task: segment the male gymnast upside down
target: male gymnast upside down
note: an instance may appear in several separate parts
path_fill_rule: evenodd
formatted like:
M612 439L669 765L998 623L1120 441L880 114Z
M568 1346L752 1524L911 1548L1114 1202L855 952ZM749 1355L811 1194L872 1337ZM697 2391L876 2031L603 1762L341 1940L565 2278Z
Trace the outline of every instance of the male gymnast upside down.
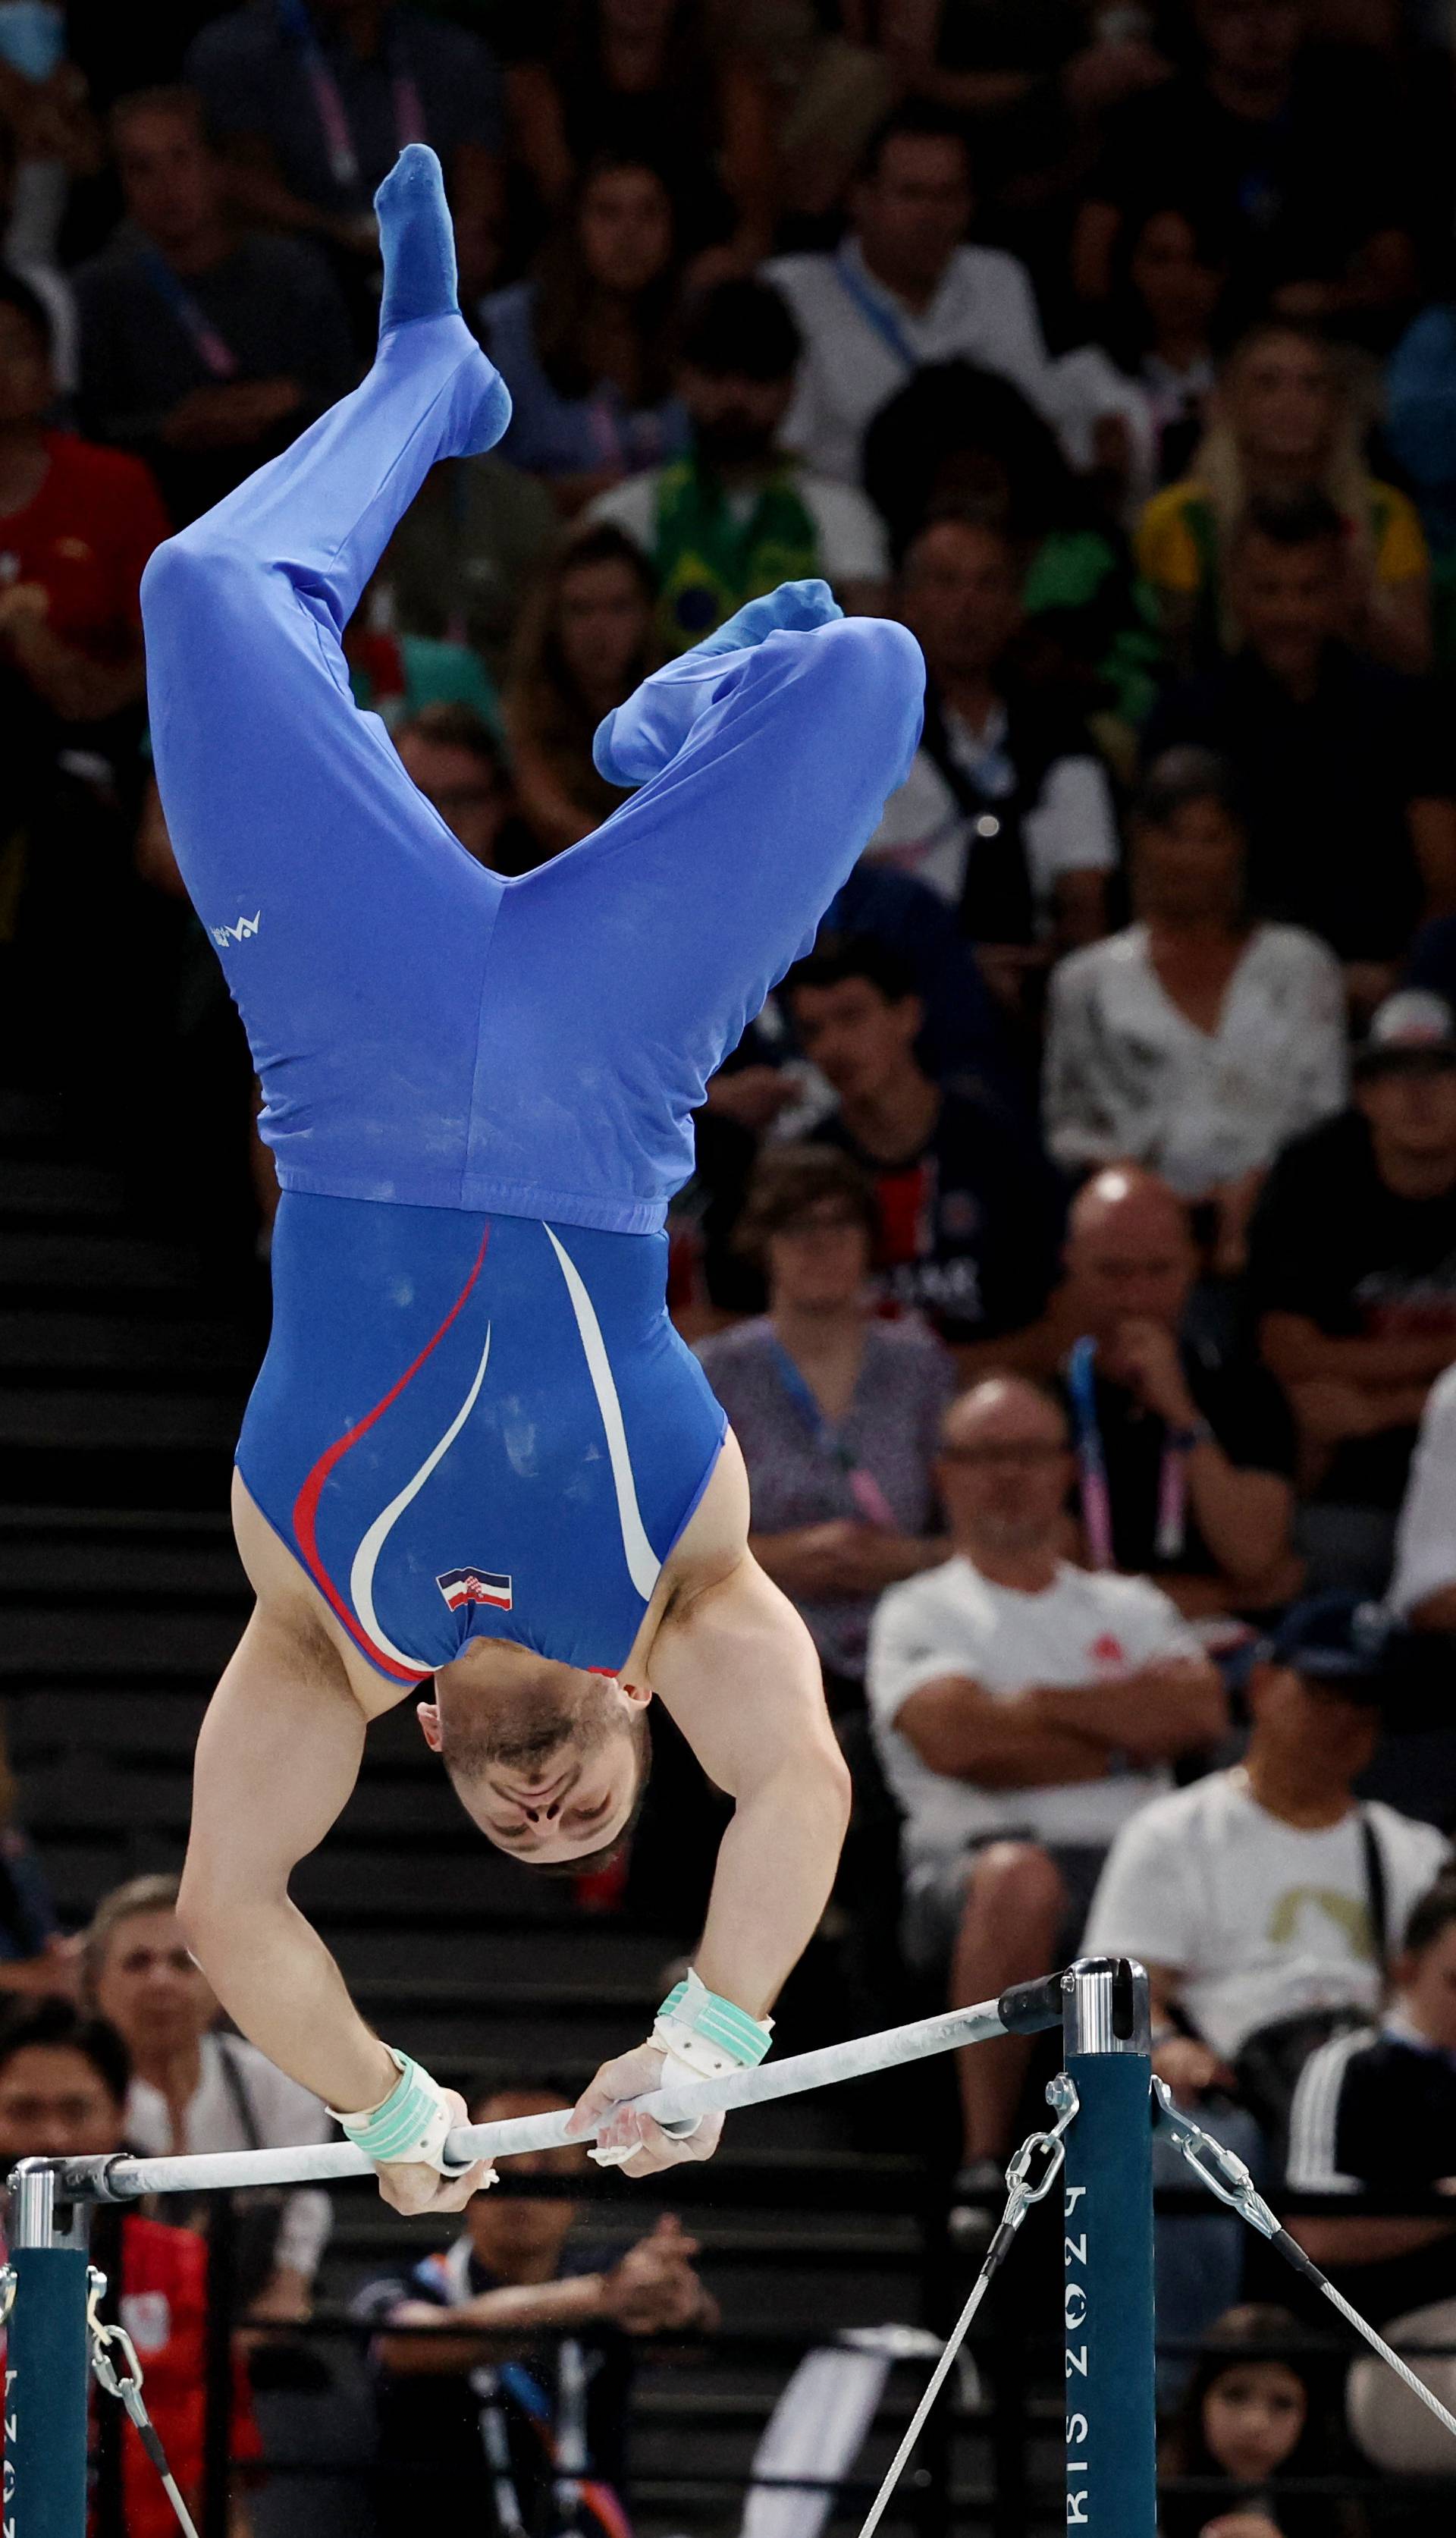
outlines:
M479 867L410 782L380 723L353 706L339 637L391 532L436 459L491 447L508 421L507 393L457 312L452 234L433 154L412 145L378 195L385 273L378 355L367 379L292 447L153 558L143 591L157 775L180 866L247 1027L282 1189L274 1245L274 1331L237 1445L233 1522L257 1604L202 1727L181 1912L193 1948L241 2031L342 2114L398 2209L459 2209L483 2177L446 2171L441 2147L462 2104L367 2029L324 1945L288 1898L290 1872L322 1838L354 1789L368 1721L434 1676L420 1721L470 1816L498 1847L532 1864L580 1859L621 1836L646 1770L645 1703L662 1698L709 1776L734 1798L695 1971L662 2008L651 2042L605 2065L577 2109L582 2127L657 2083L666 2054L699 2072L755 2061L767 2048L766 2011L822 1914L842 1838L848 1793L808 1632L748 1552L749 1496L740 1451L665 1310L665 1205L692 1169L691 1115L708 1078L814 931L906 769L918 736L924 669L912 637L890 622L843 621L823 583L787 585L647 682L597 733L598 767L633 794L592 837L520 880ZM721 2117L683 2142L628 2111L603 2136L632 2174L711 2152Z

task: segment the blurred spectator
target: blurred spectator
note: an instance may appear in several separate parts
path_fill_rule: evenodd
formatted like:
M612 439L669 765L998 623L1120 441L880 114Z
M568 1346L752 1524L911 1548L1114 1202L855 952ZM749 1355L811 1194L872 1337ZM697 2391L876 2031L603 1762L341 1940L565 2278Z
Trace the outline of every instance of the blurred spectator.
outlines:
M1289 1410L1278 1384L1216 1315L1196 1310L1198 1261L1186 1210L1164 1183L1146 1170L1120 1165L1100 1171L1078 1195L1069 1214L1065 1282L1054 1299L1036 1354L1044 1360L1070 1350L1066 1385L1078 1446L1084 1534L1092 1565L1154 1575L1182 1611L1193 1617L1263 1610L1283 1602L1299 1584L1292 1549L1294 1439Z
M1456 1368L1453 1364L1432 1384L1423 1411L1409 1483L1401 1509L1397 1533L1395 1570L1387 1599L1392 1610L1417 1629L1456 1634Z
M163 2156L284 2147L333 2139L333 2124L321 2103L239 2036L216 2033L220 2004L189 1951L176 1918L177 1878L153 1874L135 1879L102 1898L86 1937L85 1975L89 2000L119 2034L133 2068L125 2103L125 2138L139 2152ZM318 2187L236 2200L237 2267L239 2300L254 2321L290 2321L308 2314L315 2271L331 2227L330 2196Z
M602 153L655 167L673 198L683 242L695 256L693 279L700 288L730 272L748 271L766 251L772 236L775 171L767 93L733 42L719 39L698 0L568 0L556 19L554 42L514 66L509 79L516 144L541 203L558 215L568 202L582 170Z
M93 226L105 201L104 145L90 100L85 76L70 55L70 11L52 0L30 0L30 5L9 7L0 18L0 115L11 134L15 158L3 254L18 265L53 268L99 241Z
M494 732L501 721L498 696L484 662L454 628L442 637L425 635L400 629L392 583L377 574L367 585L344 633L343 645L354 701L364 710L376 712L392 730L406 719L436 707L464 708Z
M959 361L924 367L881 409L865 435L865 489L890 529L893 553L901 559L926 522L960 512L1010 531L1026 559L1022 593L1024 667L1043 684L1059 680L1076 689L1091 722L1109 706L1128 731L1097 729L1099 745L1131 755L1130 732L1146 719L1163 671L1161 646L1151 598L1135 584L1127 549L1092 480L1074 475L1051 429L1010 382Z
M205 140L199 102L191 91L146 91L115 108L111 136L128 218L107 252L80 270L76 282L81 327L80 415L97 437L132 449L152 466L177 526L213 504L353 384L356 371L345 310L326 266L315 250L289 239L236 233L224 213L224 172Z
M557 545L561 528L556 507L546 487L491 452L437 463L396 531L375 577L373 591L386 593L397 634L468 643L497 680L503 677L510 640L533 579Z
M47 1879L31 1840L19 1821L19 1796L4 1734L0 1729L0 2004L10 1995L73 1994L79 1977L80 1941L61 1933Z
M378 252L371 198L403 145L428 141L441 158L450 193L463 302L490 286L499 250L501 122L498 69L481 35L390 0L251 0L204 28L187 50L186 77L202 98L210 129L229 160L231 190L241 217L251 226L312 236L330 246L359 302L361 278L373 271Z
M788 225L823 223L834 219L869 140L895 102L898 84L895 70L877 36L872 11L850 0L829 14L807 0L751 0L734 15L735 37L757 69L767 93L773 125L780 210Z
M1144 1580L1092 1575L1068 1564L1065 1503L1073 1468L1062 1411L1041 1390L1018 1378L991 1377L954 1406L944 1424L939 1471L954 1554L946 1565L890 1590L874 1616L866 1683L887 1777L905 1816L905 1953L914 1968L940 1973L950 1960L952 2005L977 2000L1052 1969L1075 1940L1104 1850L1120 1825L1168 1785L1170 1760L1218 1741L1225 1722L1219 1677L1170 1602ZM1003 2160L1010 2145L1028 2047L1016 2039L960 2053L966 2166Z
M55 241L28 235L28 224L15 219L19 187L19 152L15 130L0 115L0 232L4 237L4 267L27 282L44 306L50 322L53 367L58 389L66 396L75 394L79 366L79 331L72 281L54 260Z
M1256 922L1248 910L1245 880L1246 835L1227 768L1209 752L1183 747L1156 762L1133 811L1130 830L1133 926L1069 956L1052 974L1043 1107L1047 1148L1069 1172L1123 1160L1148 1166L1185 1199L1213 1203L1218 1220L1216 1266L1231 1274L1242 1267L1248 1215L1275 1152L1291 1137L1345 1106L1347 1080L1344 985L1335 957L1316 938L1295 928Z
M1103 126L1101 157L1079 217L1074 251L1076 287L1091 301L1107 300L1115 248L1124 228L1155 208L1183 204L1215 217L1229 237L1232 283L1242 309L1337 323L1389 322L1414 291L1415 267L1401 127L1381 65L1363 50L1319 47L1309 40L1311 13L1297 0L1192 0L1201 59L1170 82L1113 107Z
M1023 617L1020 552L1007 531L963 516L932 520L911 542L903 566L900 614L922 643L927 669L925 729L910 774L891 800L865 854L913 872L957 908L991 986L1014 1010L1056 950L1092 940L1104 929L1106 877L1117 863L1117 836L1108 780L1074 702L1022 681L1009 654Z
M146 2401L172 2473L194 2517L201 2514L207 2403L208 2297L206 2242L196 2234L124 2207L94 2216L91 2256L108 2279L100 2315L130 2333L145 2372ZM122 2039L104 2019L84 2016L66 2000L36 2002L0 2031L0 2175L25 2157L107 2157L131 2145L127 2123L128 2057ZM93 2396L93 2449L99 2488L98 2525L123 2525L128 2538L176 2538L172 2505L133 2425L119 2424L120 2514L104 2491L109 2438L100 2428L97 2410L114 2401ZM234 2470L260 2458L261 2444L245 2378L236 2365L230 2449ZM226 2523L230 2538L248 2538L249 2514L234 2477Z
M1334 2034L1365 2024L1382 1999L1387 1968L1402 1947L1411 1911L1446 1862L1445 1835L1352 1791L1374 1755L1380 1734L1381 1654L1356 1596L1334 1594L1294 1605L1262 1647L1248 1677L1250 1739L1243 1762L1156 1800L1118 1834L1097 1888L1083 1942L1087 1953L1137 1956L1149 1969L1155 2020L1154 2066L1184 2105L1234 2088L1266 2127L1282 2136L1295 2083L1311 2049Z
M34 705L42 706L42 728L71 742L83 732L94 747L117 716L141 703L145 686L138 592L143 567L169 528L153 480L140 461L47 427L54 391L47 312L23 281L0 273L0 685L8 685L34 747Z
M377 2322L380 2499L395 2511L416 2509L425 2477L432 2516L546 2538L560 2526L562 2479L569 2477L580 2526L605 2538L622 2538L633 2338L712 2330L718 2310L693 2269L697 2247L669 2214L622 2254L567 2243L578 2217L570 2187L590 2172L584 2144L511 2156L506 2175L563 2180L560 2197L478 2193L465 2208L463 2233L448 2249L422 2259L406 2278L375 2282L359 2295L355 2313ZM552 2087L523 2084L496 2089L471 2106L471 2122L501 2121L566 2108L571 2101Z
M1122 472L1122 499L1130 511L1158 488L1184 475L1199 444L1216 381L1216 349L1227 282L1227 240L1212 219L1179 203L1142 209L1120 232L1112 262L1112 284L1102 331L1116 376L1130 392L1121 404L1129 434Z
M468 852L487 869L511 875L530 869L541 858L535 836L514 814L510 784L501 748L480 715L467 706L445 703L429 706L393 728L394 745L408 774Z
M1331 2408L1320 2402L1313 2365L1301 2350L1308 2332L1289 2310L1251 2303L1226 2310L1208 2331L1178 2413L1159 2447L1159 2529L1162 2538L1357 2538L1366 2525L1357 2505L1326 2493L1285 2492L1287 2482L1330 2479L1340 2466L1342 2445ZM1189 2494L1165 2490L1183 2479L1195 2487Z
M1249 896L1261 912L1308 927L1328 942L1344 964L1353 1000L1364 1011L1394 984L1395 967L1424 906L1432 914L1456 903L1456 761L1444 706L1431 689L1362 657L1345 641L1345 565L1342 523L1322 494L1256 498L1233 539L1229 592L1244 643L1237 656L1174 692L1155 713L1145 739L1150 759L1182 742L1213 749L1229 762L1249 823Z
M799 349L798 330L781 297L764 283L745 279L720 283L691 311L680 342L679 388L692 424L689 456L622 482L593 502L589 517L625 531L650 558L660 585L659 625L669 651L687 650L751 598L793 578L823 577L850 613L879 614L887 595L889 562L883 528L863 494L811 473L779 445Z
M1161 601L1168 639L1187 658L1207 660L1239 639L1237 603L1226 587L1229 550L1250 503L1261 497L1289 497L1318 487L1327 495L1342 523L1346 634L1375 656L1405 670L1424 670L1431 653L1429 560L1416 510L1407 496L1369 476L1364 460L1360 420L1340 355L1308 327L1271 319L1245 335L1222 370L1210 425L1185 479L1153 498L1136 535L1139 564Z
M604 715L626 700L659 659L652 633L657 581L633 541L613 525L581 530L561 546L542 571L519 624L504 699L504 717L519 805L541 850L553 854L590 833L619 805L622 793L597 773L591 755L593 734Z
M925 1074L914 1053L924 1012L907 967L871 938L822 939L815 951L790 970L782 990L800 1047L837 1096L837 1109L814 1134L850 1155L875 1184L879 1222L874 1264L881 1293L897 1310L921 1312L945 1338L960 1348L997 1339L1033 1319L1054 1279L1062 1210L1060 1186L1022 1122L997 1108L973 1082L937 1084Z
M767 271L794 310L805 346L787 437L819 473L848 484L859 481L863 434L872 419L917 367L927 363L965 360L1010 378L1039 408L1050 398L1049 365L1033 289L1024 265L1001 249L964 244L973 205L967 151L961 125L941 109L910 104L885 122L869 149L851 197L851 230L835 253L777 256Z
M1294 2094L1290 2124L1287 2182L1296 2194L1433 2193L1449 2175L1451 2144L1456 2135L1456 1878L1447 1870L1415 1904L1392 1970L1393 1995L1378 2027L1334 2038L1305 2062ZM1426 2243L1435 2233L1447 2239L1456 2223L1396 2221L1387 2225L1397 2241ZM1310 2216L1294 2225L1303 2243L1315 2230L1322 2244L1317 2260L1327 2264L1335 2253L1331 2230ZM1362 2240L1373 2236L1368 2220L1358 2225ZM1336 2217L1333 2234L1345 2228Z
M1448 301L1422 310L1391 354L1384 375L1384 438L1415 494L1431 558L1436 664L1447 674L1456 669L1456 303Z
M1301 1511L1301 1538L1328 1575L1383 1587L1420 1420L1432 1382L1456 1357L1456 1031L1449 1008L1423 990L1405 990L1380 1006L1354 1059L1354 1106L1289 1146L1272 1170L1251 1227L1249 1285L1264 1358L1286 1387L1299 1427L1311 1501Z
M955 1389L954 1366L944 1347L916 1320L889 1321L871 1312L868 1280L879 1221L874 1188L849 1158L826 1147L785 1145L768 1151L756 1170L736 1235L737 1247L763 1265L768 1290L767 1314L703 1342L697 1354L744 1452L753 1497L755 1557L800 1610L815 1638L834 1707L859 1695L871 1612L881 1590L946 1558L946 1544L932 1533L937 1500L932 1473L941 1420Z
M561 510L571 513L609 485L678 454L688 441L688 419L673 389L668 338L678 297L673 203L661 176L647 165L603 156L593 163L539 259L536 278L495 295L481 304L489 348L511 392L513 411L501 455L518 467L547 478Z

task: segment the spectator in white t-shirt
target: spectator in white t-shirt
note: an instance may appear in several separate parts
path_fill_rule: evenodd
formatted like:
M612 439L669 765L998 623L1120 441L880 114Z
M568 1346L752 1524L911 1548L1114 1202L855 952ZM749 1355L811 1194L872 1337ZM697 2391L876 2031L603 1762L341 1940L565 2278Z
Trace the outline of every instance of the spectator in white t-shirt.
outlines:
M586 517L618 528L650 558L659 584L659 634L670 654L689 649L750 599L788 579L825 578L849 614L882 614L890 593L887 531L864 494L817 474L780 441L800 348L800 332L782 297L762 281L742 279L720 283L692 309L680 338L677 388L692 427L688 455L625 479L592 501Z
M126 2104L126 2140L139 2153L162 2156L283 2147L334 2139L334 2126L322 2103L240 2037L216 2033L220 2004L190 1953L176 1917L177 1878L156 1875L136 1878L102 1899L85 1939L84 1974L91 2003L121 2033L134 2071ZM319 2188L289 2191L275 2206L237 2205L234 2245L240 2300L253 2323L289 2323L309 2314L312 2283L333 2221L329 2195Z
M1102 1854L1118 1828L1167 1786L1171 1759L1217 1742L1226 1723L1220 1678L1172 1604L1145 1580L1077 1570L1063 1556L1072 1462L1061 1406L1022 1378L992 1377L961 1398L944 1423L939 1478L956 1557L886 1594L872 1624L866 1687L887 1780L905 1817L905 1954L919 1970L950 1964L952 2003L978 2000L1056 1965L1070 1915L1087 1900ZM1026 2067L1026 2046L1011 2039L960 2055L967 2184L1007 2151Z
M1435 1382L1427 1396L1398 1526L1395 1570L1388 1598L1392 1609L1416 1630L1456 1633L1456 1369L1454 1365Z
M1042 411L1055 405L1055 388L1031 280L1021 260L1003 250L964 243L974 205L964 128L935 108L910 104L889 119L872 142L851 197L850 232L835 252L780 255L765 270L792 306L806 343L787 436L818 471L847 484L860 481L863 435L870 421L922 365L962 359L1008 378Z
M1272 2121L1280 2084L1291 2092L1304 2051L1341 2025L1366 2020L1377 2007L1411 1911L1448 1857L1443 1834L1377 1801L1360 1803L1353 1793L1379 1741L1382 1656L1379 1613L1350 1594L1330 1594L1291 1607L1251 1669L1247 1694L1253 1726L1243 1763L1157 1800L1118 1835L1097 1887L1083 1943L1089 1952L1135 1956L1147 1965L1154 1994L1155 2067L1184 2103L1236 2087Z
M1111 788L1076 698L1020 676L1014 651L1023 617L1024 558L1008 530L960 510L936 511L910 541L902 564L898 613L920 641L927 665L926 727L907 778L889 800L865 860L893 865L930 886L955 908L991 987L1015 1009L1032 972L1045 969L1057 954L1093 941L1105 930L1107 877L1119 859Z

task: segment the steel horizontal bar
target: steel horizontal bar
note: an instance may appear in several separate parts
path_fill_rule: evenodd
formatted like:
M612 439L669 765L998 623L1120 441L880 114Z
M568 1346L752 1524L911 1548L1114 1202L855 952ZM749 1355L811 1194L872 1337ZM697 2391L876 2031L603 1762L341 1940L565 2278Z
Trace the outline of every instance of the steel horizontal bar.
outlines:
M989 2001L718 2078L652 2093L637 2102L642 2110L663 2121L684 2120L710 2111L738 2109L891 2069L966 2044L1060 2023L1060 1976L1054 1976ZM154 2194L339 2180L373 2173L372 2164L348 2141L234 2153L154 2158L111 2157L27 2164L52 2166L62 2200L118 2201ZM445 2145L452 2164L559 2147L569 2139L567 2110L458 2129Z

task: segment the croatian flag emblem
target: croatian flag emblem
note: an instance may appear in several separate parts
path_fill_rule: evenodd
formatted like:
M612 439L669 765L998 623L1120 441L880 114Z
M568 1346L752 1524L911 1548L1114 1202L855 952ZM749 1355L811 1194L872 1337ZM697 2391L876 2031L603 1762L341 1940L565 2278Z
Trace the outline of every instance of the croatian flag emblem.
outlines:
M512 1608L512 1579L510 1575L488 1572L471 1567L443 1573L435 1579L449 1609L457 1610L467 1605L482 1605L507 1611Z

